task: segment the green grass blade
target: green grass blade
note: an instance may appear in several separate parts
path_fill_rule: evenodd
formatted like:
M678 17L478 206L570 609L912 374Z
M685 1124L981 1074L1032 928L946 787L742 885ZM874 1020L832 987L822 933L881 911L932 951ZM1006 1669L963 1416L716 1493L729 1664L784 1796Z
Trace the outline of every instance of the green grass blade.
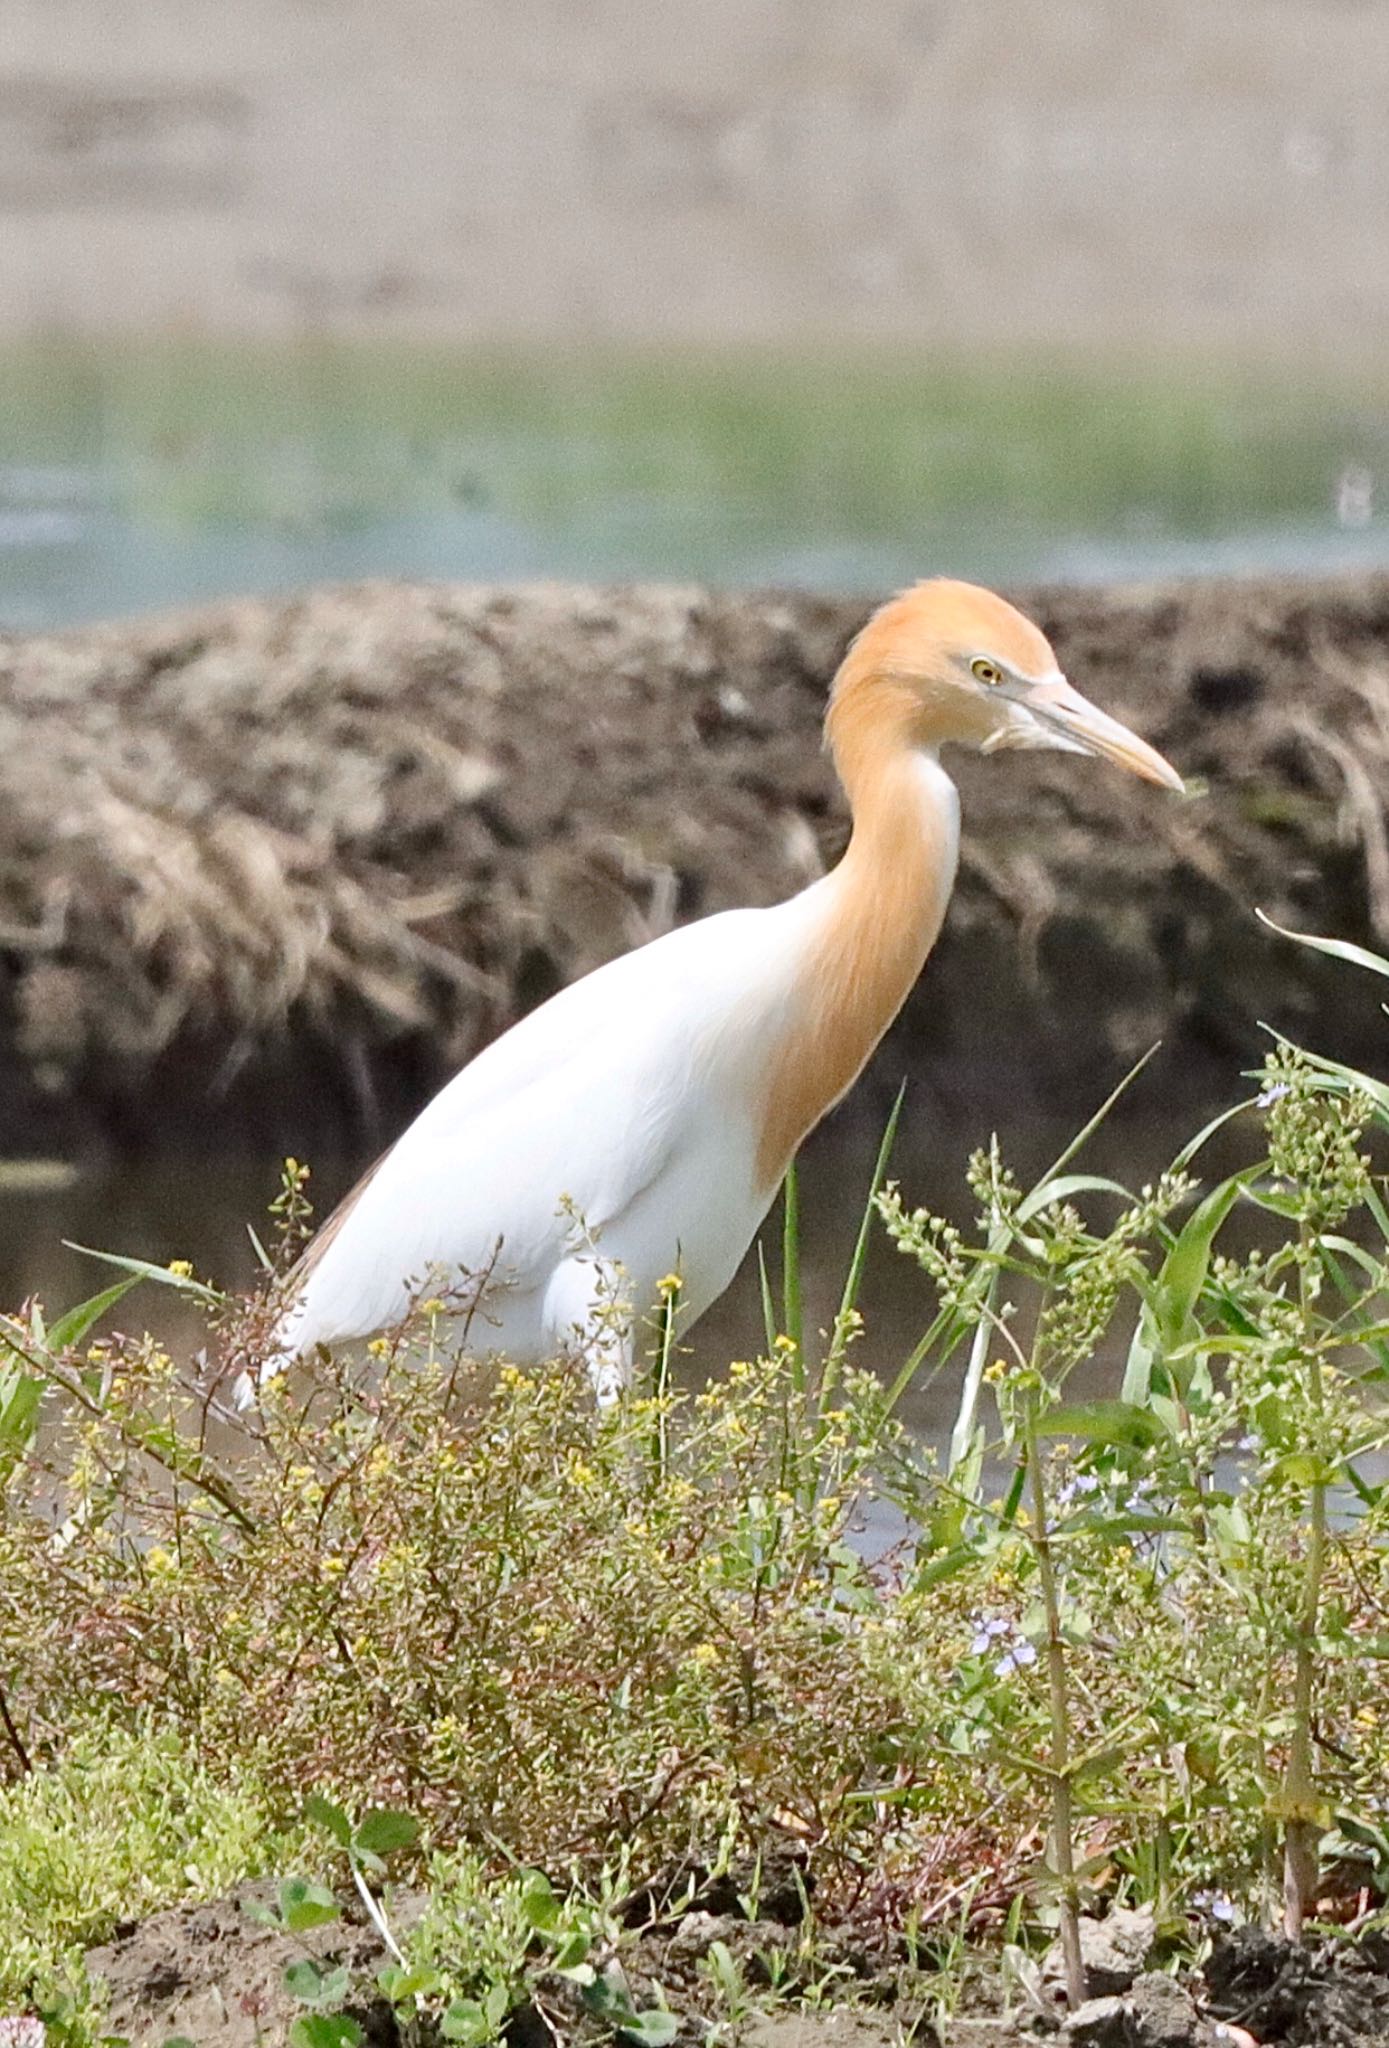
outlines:
M1265 927L1286 939L1389 979L1389 959L1352 942L1292 930L1278 924L1260 909L1255 909L1255 916Z
M775 1353L777 1333L775 1309L763 1242L758 1242L758 1267L766 1353L769 1358Z
M803 1374L803 1324L800 1253L800 1224L797 1169L794 1159L786 1173L783 1189L782 1291L783 1299L783 1331L794 1347L799 1372Z
M100 1319L139 1283L141 1276L131 1275L64 1313L46 1332L47 1347L55 1352L61 1352L80 1342Z
M953 1480L963 1468L975 1439L977 1407L987 1359L991 1325L987 1312L992 1306L997 1280L997 1270L991 1275L982 1314L976 1324L949 1449L948 1476Z
M841 1370L848 1343L848 1323L857 1305L876 1206L876 1201L884 1182L898 1128L907 1085L903 1080L887 1120L877 1153L852 1257L848 1268L821 1383L821 1406L833 1391Z
M167 1267L136 1258L103 1251L81 1245L69 1240L62 1240L65 1247L142 1278L167 1286L211 1306L224 1306L228 1297L189 1276L174 1273Z
M1157 1041L1137 1060L1079 1132L1067 1145L1040 1178L1040 1182L1050 1181L1062 1174L1106 1119L1120 1099L1160 1050L1161 1041Z

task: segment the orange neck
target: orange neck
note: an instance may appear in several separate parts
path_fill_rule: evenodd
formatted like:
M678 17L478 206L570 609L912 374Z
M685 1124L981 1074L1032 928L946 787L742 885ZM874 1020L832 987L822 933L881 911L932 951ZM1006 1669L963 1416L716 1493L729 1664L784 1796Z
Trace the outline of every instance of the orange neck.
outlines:
M777 1183L804 1136L849 1088L906 999L940 930L954 878L959 828L954 788L936 761L919 694L884 677L855 672L846 664L827 717L827 740L852 807L853 831L843 859L824 883L816 885L818 916L798 971L788 1020L774 1054L758 1154L758 1178L766 1188Z

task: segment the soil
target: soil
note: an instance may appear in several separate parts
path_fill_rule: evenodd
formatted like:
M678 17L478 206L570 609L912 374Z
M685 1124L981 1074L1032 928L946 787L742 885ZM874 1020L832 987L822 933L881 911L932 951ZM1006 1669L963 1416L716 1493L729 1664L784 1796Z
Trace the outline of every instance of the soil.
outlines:
M837 854L847 821L818 737L826 686L865 602L687 588L483 588L375 583L0 644L0 1129L10 1152L283 1144L302 1152L372 1143L489 1036L565 981L681 919L794 891ZM1179 802L1100 765L1048 754L954 759L966 816L960 883L946 934L878 1069L885 1094L904 1070L966 1107L1012 1089L1069 1112L1159 1036L1176 1091L1258 1056L1261 1018L1351 1057L1375 1058L1383 1037L1374 994L1344 968L1270 936L1251 915L1367 940L1389 939L1389 835L1383 801L1389 752L1389 575L1334 581L1273 580L1013 592L1048 628L1075 683L1159 744L1206 792Z
M969 1979L962 2009L939 2016L901 1993L896 1957L867 1955L859 1933L835 1957L833 1931L818 1930L838 1968L834 2004L820 1996L805 2008L756 2009L767 1993L768 1959L779 1954L794 1986L798 1935L783 1917L747 1922L714 1899L643 1935L625 1967L638 2004L655 1983L683 2022L680 2039L689 2048L701 2041L716 2004L702 1963L716 1940L729 1949L747 1987L748 2009L738 2031L751 2048L899 2048L902 2039L939 2040L942 2048L1032 2048L1051 2038L1062 2048L1225 2048L1252 2041L1260 2048L1385 2048L1389 2041L1389 1936L1294 1945L1247 1927L1219 1940L1203 1974L1176 1980L1134 1964L1126 1988L1094 1999L1068 2021L1049 1976L1031 1995L984 1980ZM172 2035L184 2035L199 2048L278 2048L300 2007L283 1986L283 1969L305 1953L347 1963L366 1985L386 1957L370 1927L345 1920L295 1941L251 1921L245 1908L269 1898L269 1886L249 1885L222 1901L157 1914L89 1953L88 1967L108 1988L107 2028L137 2048L159 2048ZM586 2020L570 1983L542 1975L533 2001L507 2025L508 2048L547 2048L609 2039ZM401 2037L388 2007L368 1993L347 2001L371 2048L399 2048ZM409 1893L394 1896L391 1909L396 1927L408 1927L420 1900Z

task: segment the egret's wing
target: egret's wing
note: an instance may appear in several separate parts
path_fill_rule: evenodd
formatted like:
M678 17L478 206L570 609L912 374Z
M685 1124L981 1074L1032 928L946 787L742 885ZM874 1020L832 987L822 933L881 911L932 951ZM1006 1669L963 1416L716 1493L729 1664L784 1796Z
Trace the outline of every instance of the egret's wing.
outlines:
M575 1217L598 1236L655 1179L680 1143L691 1108L691 1046L740 980L730 969L751 912L734 912L684 929L604 967L556 996L483 1052L436 1096L321 1232L303 1263L301 1290L278 1336L286 1352L382 1329L405 1314L414 1288L447 1276L491 1274L520 1294L543 1286L575 1238Z

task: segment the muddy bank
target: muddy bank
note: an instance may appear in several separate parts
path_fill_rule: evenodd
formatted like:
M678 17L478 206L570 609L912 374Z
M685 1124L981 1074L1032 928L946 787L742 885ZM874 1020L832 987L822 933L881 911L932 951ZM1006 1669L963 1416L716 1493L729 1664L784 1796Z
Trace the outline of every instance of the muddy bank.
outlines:
M846 821L817 737L825 687L864 602L688 589L485 588L368 584L0 645L0 1143L6 1151L197 1144L369 1142L490 1035L562 982L681 919L795 890L839 850ZM946 936L877 1070L884 1089L905 1069L936 1094L994 1103L1017 1091L1079 1107L1138 1050L1162 1035L1173 1088L1257 1052L1261 1017L1358 1057L1377 1057L1384 1029L1372 989L1261 931L1251 908L1304 927L1389 939L1389 843L1383 805L1389 749L1389 575L1331 583L1285 580L1014 593L1052 632L1073 680L1160 745L1207 793L1179 803L1093 763L1046 755L955 759L966 819L960 883Z
M1389 1946L1382 1935L1295 1945L1247 1926L1218 1939L1202 1973L1183 1967L1173 1977L1144 1964L1152 1930L1123 1961L1105 1939L1115 1921L1083 1922L1086 1952L1108 1958L1108 1972L1088 1970L1089 2001L1067 2017L1051 1957L1022 1984L980 1951L946 1966L932 2000L929 1985L907 1968L907 1950L882 1927L820 1925L814 1964L797 1948L797 1913L748 1920L731 1896L722 1912L701 1907L650 1923L621 1953L625 1982L639 2005L665 2004L679 2020L676 2042L692 2048L718 2026L752 2048L890 2048L904 2039L937 2041L941 2048L1030 2048L1048 2040L1063 2048L1227 2048L1240 2039L1263 2048L1381 2048L1389 2038ZM136 2048L155 2048L179 2036L206 2048L252 2048L285 2040L301 2003L286 1989L285 1970L307 1954L348 1974L344 2006L376 2048L441 2038L428 2020L404 2026L375 1988L375 1972L389 1958L363 1916L292 1938L254 1923L247 1911L267 1906L274 1888L261 1882L209 1904L177 1908L123 1927L85 1960L106 1999L104 2023ZM601 2048L612 2030L595 2022L572 1982L540 1969L500 2037L514 2048ZM741 1988L741 2010L732 2015L708 1958L719 1943ZM423 1895L396 1893L388 1906L399 1935L418 1921Z

